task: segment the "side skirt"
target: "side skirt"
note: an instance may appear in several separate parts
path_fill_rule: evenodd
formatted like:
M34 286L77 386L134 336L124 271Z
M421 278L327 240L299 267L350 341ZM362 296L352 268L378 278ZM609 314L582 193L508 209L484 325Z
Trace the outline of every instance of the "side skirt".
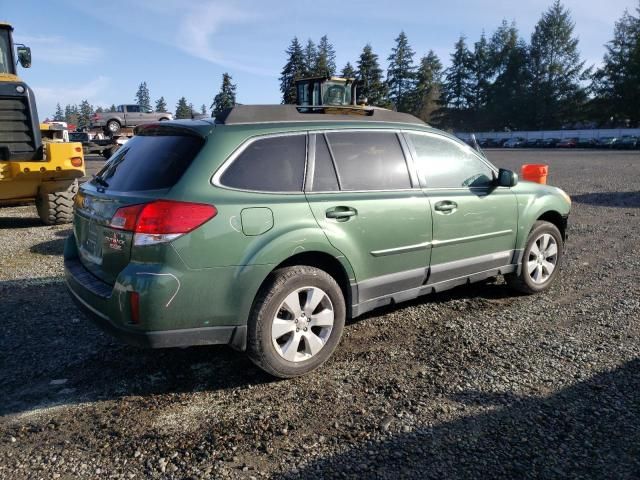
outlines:
M516 250L509 257L510 263L503 265L490 268L482 271L461 275L456 277L438 281L431 283L432 278L424 285L366 300L358 304L352 305L351 312L353 318L379 307L411 300L423 295L440 292L451 289L458 286L477 282L494 276L507 274L517 271L522 251Z

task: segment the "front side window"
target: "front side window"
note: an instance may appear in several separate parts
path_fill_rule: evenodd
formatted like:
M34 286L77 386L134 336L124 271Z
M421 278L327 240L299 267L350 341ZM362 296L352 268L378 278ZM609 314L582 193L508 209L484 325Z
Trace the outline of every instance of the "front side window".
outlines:
M12 63L12 57L11 47L9 39L9 31L5 29L0 29L0 73L8 73L10 74L15 73L14 67Z
M251 142L224 172L220 178L220 183L225 186L237 189L270 192L302 192L303 186L306 157L306 135L289 135L263 138Z
M411 188L411 183L405 158L398 138L395 132L371 131L367 132L340 132L326 134L339 176L342 190L384 190L407 189Z
M421 183L428 188L481 188L490 186L493 181L493 170L473 153L470 148L445 138L433 135L407 134L414 147L417 165Z

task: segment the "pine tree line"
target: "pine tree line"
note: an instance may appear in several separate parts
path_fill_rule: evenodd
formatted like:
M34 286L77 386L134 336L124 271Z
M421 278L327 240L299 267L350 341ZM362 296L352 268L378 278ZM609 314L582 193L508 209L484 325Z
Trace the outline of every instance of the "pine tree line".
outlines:
M64 108L58 103L53 117L53 121L63 121L75 126L80 129L88 128L90 124L90 118L94 113L111 112L116 111L116 107L113 103L110 107L94 106L85 99L79 105L67 104ZM236 104L236 86L232 81L232 76L225 72L222 77L222 85L220 91L214 98L211 108L212 116ZM139 86L134 98L135 104L139 105L143 111L168 112L168 107L164 96L159 97L155 102L155 109L151 105L151 96L147 83L143 81ZM206 104L202 104L199 111L194 108L193 104L188 102L185 97L181 97L176 104L174 117L178 119L188 119L193 118L194 114L208 115Z
M470 43L463 35L457 40L450 58L450 65L446 70L433 50L415 61L416 56L405 33L400 32L387 59L386 74L370 44L365 45L358 59L345 65L341 71L341 76L358 78L358 96L366 98L368 104L411 113L430 123L452 130L513 130L603 126L634 126L640 123L640 3L635 15L626 12L614 27L614 37L607 45L602 67L596 70L586 67L580 55L571 12L559 0L555 1L540 17L528 42L522 38L515 23L504 22L490 35L483 33L476 42ZM325 34L317 46L310 39L304 48L295 36L286 51L287 59L279 77L283 103L296 103L295 81L303 77L335 74L335 50Z

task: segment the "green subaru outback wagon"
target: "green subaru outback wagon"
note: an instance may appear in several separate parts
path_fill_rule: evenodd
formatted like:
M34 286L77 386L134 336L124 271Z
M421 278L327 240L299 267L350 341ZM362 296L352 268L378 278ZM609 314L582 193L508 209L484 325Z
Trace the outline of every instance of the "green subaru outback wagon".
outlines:
M495 168L483 155L452 136L432 128L412 116L380 109L347 110L356 116L279 104L275 106L237 106L213 121L164 122L142 126L92 180L82 185L76 199L73 233L66 242L64 254L66 281L72 298L100 326L125 342L152 347L228 344L247 353L258 366L278 377L291 377L311 371L326 361L339 343L346 318L355 317L375 308L502 274L513 287L528 293L545 291L555 279L563 253L570 199L560 188L520 181L513 172Z

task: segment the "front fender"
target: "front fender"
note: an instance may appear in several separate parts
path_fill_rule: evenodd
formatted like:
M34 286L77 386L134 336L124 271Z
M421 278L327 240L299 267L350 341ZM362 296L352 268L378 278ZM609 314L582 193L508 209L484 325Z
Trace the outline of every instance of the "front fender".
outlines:
M563 193L559 188L530 182L520 182L514 190L518 201L518 231L516 241L516 249L523 249L526 243L527 238L535 222L546 213L551 212L556 212L562 216L569 215L571 205L569 201L564 197Z

